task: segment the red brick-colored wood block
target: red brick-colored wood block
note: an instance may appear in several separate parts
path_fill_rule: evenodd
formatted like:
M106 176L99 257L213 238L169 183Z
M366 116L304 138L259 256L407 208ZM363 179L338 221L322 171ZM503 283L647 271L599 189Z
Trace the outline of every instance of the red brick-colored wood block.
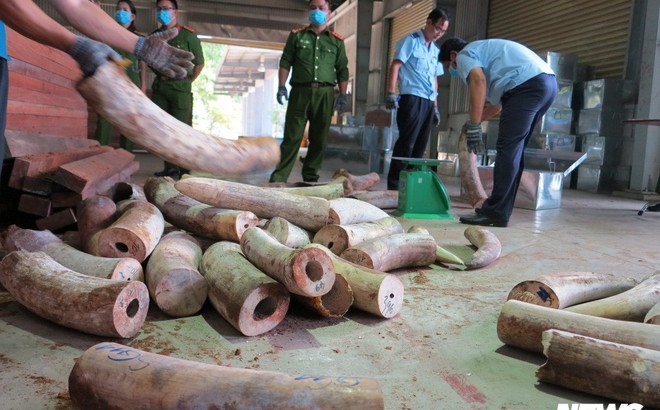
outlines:
M51 199L52 208L68 208L70 207L75 208L82 200L81 194L67 190L65 191L57 191L52 193L50 197Z
M8 128L5 133L8 150L8 158L24 157L29 155L74 149L99 145L98 141L85 138L64 137L56 134L42 134L26 131L19 131Z
M51 208L51 204L50 199L45 197L28 194L22 194L20 197L17 209L21 212L33 215L44 217L50 215Z
M49 230L54 231L68 226L76 223L77 221L74 210L71 208L67 208L61 211L56 212L47 217L36 220L35 222L38 228L42 230Z
M24 181L24 177L35 177L53 173L62 165L108 151L113 150L113 148L108 146L95 145L89 147L69 149L63 151L57 150L54 152L42 153L16 158L12 170L9 180L8 185L15 189L23 189Z
M37 195L44 196L49 196L52 192L53 183L51 179L40 177L34 177L28 176L23 178L22 190L25 192Z
M119 172L128 166L134 160L135 155L123 149L119 148L76 161L65 164L59 167L53 176L53 180L57 183L75 192L81 193L98 184L103 180Z

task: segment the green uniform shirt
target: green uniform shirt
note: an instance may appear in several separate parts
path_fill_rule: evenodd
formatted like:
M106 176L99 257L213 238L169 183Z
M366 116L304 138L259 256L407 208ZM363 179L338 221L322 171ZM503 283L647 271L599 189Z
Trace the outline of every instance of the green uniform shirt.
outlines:
M204 64L204 57L201 42L196 34L191 29L184 26L176 25L179 32L177 36L167 42L168 44L174 47L194 53L193 65L197 65ZM164 80L163 83L167 83L168 88L176 91L185 92L190 92L191 90L192 78L191 80L192 70L186 79L177 80L171 79ZM156 82L163 80L159 77L164 77L162 73L160 73L152 68L152 70L157 74ZM162 31L161 29L156 31Z
M139 77L140 70L139 63L137 57L132 53L127 52L122 50L116 50L123 58L131 61L131 65L126 68L126 72L128 76L133 83L139 87L140 85L140 75Z
M332 31L326 30L318 35L308 26L291 31L287 40L279 65L282 69L292 70L290 83L294 85L315 82L323 82L331 84L347 81L349 77L348 64L343 37Z

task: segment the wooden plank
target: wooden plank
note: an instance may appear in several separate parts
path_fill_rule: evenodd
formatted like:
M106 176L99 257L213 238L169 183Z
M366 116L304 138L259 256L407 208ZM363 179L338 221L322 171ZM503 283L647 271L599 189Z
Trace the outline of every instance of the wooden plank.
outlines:
M129 182L132 174L138 171L140 165L138 161L133 161L118 172L98 181L81 192L81 199L86 199L95 195L108 195L117 183L122 182Z
M55 213L54 213L47 217L36 220L35 222L38 228L42 230L46 230L55 231L59 229L63 228L76 223L77 221L75 214L72 208L67 208L63 210Z
M49 198L28 194L21 194L18 205L18 211L32 215L44 217L50 215L51 207L51 203Z
M121 148L114 150L105 152L97 155L72 162L60 166L53 176L53 180L57 183L75 192L82 193L84 190L94 186L101 180L109 177L119 172L130 164L135 159L135 155Z
M87 115L86 106L84 111L77 109L72 109L68 107L64 107L47 104L38 104L20 101L14 101L10 104L8 104L7 111L8 115L20 114L27 115L35 115L49 117L56 117L63 121L69 121L72 119L82 119L87 120Z
M108 151L113 150L113 148L109 146L93 145L93 146L43 153L36 154L20 157L15 159L11 174L9 179L8 186L15 189L24 189L24 177L35 177L53 173L57 170L59 166Z
M21 157L33 154L52 152L70 149L74 149L99 145L98 141L81 137L76 138L57 136L59 135L37 133L15 130L9 127L5 133L8 150L7 154L9 158Z
M87 109L87 105L83 98L78 94L67 93L67 95L63 94L51 94L15 86L10 88L8 97L9 101L13 101L30 102L36 104L47 104L60 106L79 109L83 111Z
M64 122L60 118L51 116L14 114L8 117L6 129L20 131L35 134L43 134L52 135L60 137L87 139L88 124L86 119L70 119ZM43 152L43 150L32 151L24 152L16 156L27 155L38 152Z
M52 208L67 208L71 207L73 208L77 207L82 200L81 194L72 191L66 190L68 191L57 191L52 193L50 197L51 203Z
M66 53L54 48L46 46L25 37L7 27L6 30L8 52L14 60L21 60L37 66L48 68L50 71L59 73L62 76L74 80L79 79L82 74L76 62Z
M48 196L52 193L53 181L47 178L35 177L28 176L23 178L22 190L25 192L43 196Z
M12 60L7 67L13 72L26 75L26 76L40 79L45 82L68 88L74 88L78 78L73 79L61 76L61 73L54 72L48 69L48 67L43 67L34 65L18 60Z
M18 72L11 71L9 72L10 92L14 88L37 91L51 95L63 95L70 97L77 95L82 98L75 88L60 85L47 82L41 79L29 76Z

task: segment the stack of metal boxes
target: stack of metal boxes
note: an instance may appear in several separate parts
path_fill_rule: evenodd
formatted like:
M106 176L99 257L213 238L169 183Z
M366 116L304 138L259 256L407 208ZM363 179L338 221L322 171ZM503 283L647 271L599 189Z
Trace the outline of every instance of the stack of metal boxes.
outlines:
M354 174L365 174L371 172L376 172L380 174L387 174L391 160L393 146L398 136L398 130L392 120L393 112L376 108L367 110L366 117L344 116L344 124L334 124L330 126L322 169L332 171L343 168Z
M579 149L588 154L587 159L578 171L577 182L577 189L592 192L617 189L625 189L629 186L632 152L632 132L629 126L627 130L628 136L624 139L624 101L630 102L633 98L629 91L630 87L623 80L613 79L599 79L581 83L583 101L578 117L577 129Z

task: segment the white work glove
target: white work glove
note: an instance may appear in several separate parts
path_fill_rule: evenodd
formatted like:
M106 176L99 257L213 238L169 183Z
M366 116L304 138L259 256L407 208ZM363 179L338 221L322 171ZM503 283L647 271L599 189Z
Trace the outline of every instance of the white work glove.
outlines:
M154 33L146 37L139 37L134 52L135 56L160 73L168 77L180 79L186 78L195 65L192 62L194 55L190 52L170 46L167 41L177 36L178 32L178 28L174 27L167 30Z
M394 92L388 92L387 96L386 97L385 104L386 108L391 110L392 109L398 108L398 105L396 95Z
M119 62L123 59L119 54L106 44L99 42L83 36L78 35L69 53L76 61L79 65L85 76L89 76L93 75L98 67L110 60Z

